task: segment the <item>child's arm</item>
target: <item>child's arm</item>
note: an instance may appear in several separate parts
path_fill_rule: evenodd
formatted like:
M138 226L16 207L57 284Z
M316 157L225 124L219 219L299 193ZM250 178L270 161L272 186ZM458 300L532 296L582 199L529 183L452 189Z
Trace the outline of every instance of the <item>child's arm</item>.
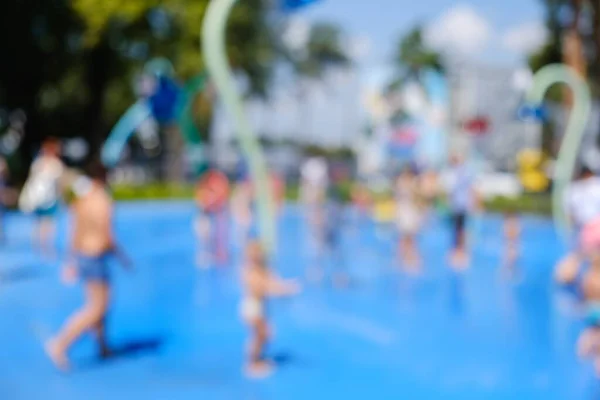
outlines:
M294 280L284 280L274 276L268 278L266 292L271 296L281 297L286 296L292 296L298 294L301 290L301 286Z

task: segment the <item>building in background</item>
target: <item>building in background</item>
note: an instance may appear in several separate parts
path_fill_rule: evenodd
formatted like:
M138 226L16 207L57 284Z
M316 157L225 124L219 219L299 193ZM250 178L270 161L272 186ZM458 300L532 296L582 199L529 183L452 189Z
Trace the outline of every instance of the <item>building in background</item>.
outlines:
M446 71L449 78L450 92L450 137L455 146L457 142L468 142L470 150L478 152L478 157L485 162L485 169L507 171L514 171L516 167L516 154L524 148L539 148L541 144L541 127L537 124L522 121L518 119L518 110L523 102L526 88L517 81L521 70L514 68L493 67L469 62L449 62Z
M517 111L523 103L528 84L524 70L515 68L494 67L468 62L448 63L447 70L451 87L451 111L450 115L452 131L451 135L456 140L472 139L465 128L469 121L477 119L486 119L488 123L487 132L482 132L475 140L476 148L481 152L480 157L486 160L491 170L514 171L516 167L516 155L523 149L542 149L542 130L540 124L518 120ZM581 158L600 171L600 154L598 150L598 135L600 131L600 103L595 101L581 148ZM553 151L558 152L568 122L569 112L562 104L547 103L554 142Z

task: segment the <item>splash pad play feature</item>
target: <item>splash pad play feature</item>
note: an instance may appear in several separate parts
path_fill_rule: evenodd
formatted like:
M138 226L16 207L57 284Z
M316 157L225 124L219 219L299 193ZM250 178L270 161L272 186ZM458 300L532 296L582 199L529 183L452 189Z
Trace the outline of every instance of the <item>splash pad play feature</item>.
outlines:
M243 108L243 100L235 85L234 75L227 59L225 29L230 14L237 0L213 0L209 5L203 23L201 34L202 51L205 56L207 69L220 95L225 106L233 120L236 134L242 151L248 165L251 178L255 187L255 193L258 217L258 225L262 242L267 251L272 253L276 245L276 205L271 193L269 174L262 150L257 138L251 127ZM280 11L291 12L313 3L318 0L284 0L279 3Z
M585 130L591 112L591 94L587 83L573 70L563 64L555 64L542 68L534 77L533 85L527 94L527 105L521 113L526 117L532 117L539 122L546 114L541 106L544 96L551 87L557 84L565 84L572 90L574 101L563 141L561 145L555 169L553 192L553 213L556 226L566 241L571 235L573 230L572 225L565 213L564 204L564 194L567 187L573 178Z
M200 134L195 125L192 113L192 107L196 96L206 87L206 79L204 75L198 75L182 85L175 80L173 67L167 59L154 59L146 64L143 74L138 83L138 94L141 98L127 110L110 133L102 149L102 161L108 167L113 167L119 162L129 139L138 131L142 144L150 142L158 143L157 124L167 125L175 123L179 128L180 133L185 140L188 160L191 165L194 174L198 175L205 171L207 163Z

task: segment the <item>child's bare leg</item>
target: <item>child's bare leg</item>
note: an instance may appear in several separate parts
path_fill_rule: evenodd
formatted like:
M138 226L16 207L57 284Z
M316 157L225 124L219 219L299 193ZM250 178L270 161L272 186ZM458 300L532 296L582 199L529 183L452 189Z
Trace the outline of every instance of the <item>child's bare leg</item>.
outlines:
M463 228L458 235L457 250L457 252L461 255L462 255L466 254L466 232Z
M253 364L259 362L263 359L263 351L268 339L267 334L267 330L266 321L260 319L255 322L254 327L254 336L251 347L250 352L250 363Z
M582 358L593 357L594 361L594 366L597 376L600 377L600 328L596 327L585 329L578 342L578 355Z
M72 316L59 334L47 344L47 350L48 354L57 367L61 369L68 369L68 360L66 354L71 345L83 335L87 331L97 328L105 316L108 304L109 292L108 286L104 283L93 282L86 285L86 303L81 310L77 312Z
M414 235L410 234L405 236L404 240L405 246L404 244L405 260L407 265L411 270L415 270L419 268L419 261L420 263L418 251L416 247Z
M399 255L402 262L406 262L410 251L410 246L409 241L406 234L402 233L399 243L398 248Z
M43 256L51 259L55 258L56 254L55 243L54 241L55 237L55 223L53 219L49 217L44 217L39 220L38 224L37 233L37 243L36 243L39 247L40 251Z
M254 336L251 341L250 346L248 369L248 373L253 377L263 377L267 375L271 372L271 365L265 361L263 356L265 347L267 343L269 334L268 333L268 327L264 319L260 319L253 323L253 330Z
M506 246L504 254L504 265L505 269L509 272L514 272L516 265L515 265L518 257L518 253L516 247L517 246L513 243L509 242Z
M405 264L408 262L409 254L409 245L407 241L407 238L405 234L403 234L400 240L399 247L400 258L403 264Z
M518 258L519 254L517 248L518 247L514 244L511 244L509 250L509 264L511 268L514 268Z
M227 244L228 231L227 230L227 215L225 211L221 211L217 213L214 219L214 224L215 226L213 231L214 239L215 256L216 260L219 264L223 264L227 262L228 257Z
M458 268L466 268L468 263L468 257L466 247L466 232L464 229L457 233L456 245L452 254L452 263Z
M195 224L194 222L197 243L197 247L196 262L197 266L201 268L206 268L210 266L209 255L208 249L212 244L210 240L212 233L212 226L209 219L204 215L196 217Z
M100 356L103 358L109 358L112 354L112 353L107 343L106 336L106 317L104 317L95 325L94 329L96 336L100 352Z

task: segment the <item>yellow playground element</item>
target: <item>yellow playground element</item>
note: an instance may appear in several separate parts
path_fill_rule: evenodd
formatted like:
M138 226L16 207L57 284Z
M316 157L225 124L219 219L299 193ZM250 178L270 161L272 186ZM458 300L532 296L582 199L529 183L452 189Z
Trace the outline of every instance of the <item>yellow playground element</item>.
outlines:
M549 178L544 170L546 165L546 156L541 151L533 149L527 149L520 152L517 157L518 165L519 169L518 174L522 185L528 192L541 192L547 189L549 185Z
M373 217L375 222L383 224L390 223L394 221L396 210L396 205L392 197L384 198L376 201L373 208Z

